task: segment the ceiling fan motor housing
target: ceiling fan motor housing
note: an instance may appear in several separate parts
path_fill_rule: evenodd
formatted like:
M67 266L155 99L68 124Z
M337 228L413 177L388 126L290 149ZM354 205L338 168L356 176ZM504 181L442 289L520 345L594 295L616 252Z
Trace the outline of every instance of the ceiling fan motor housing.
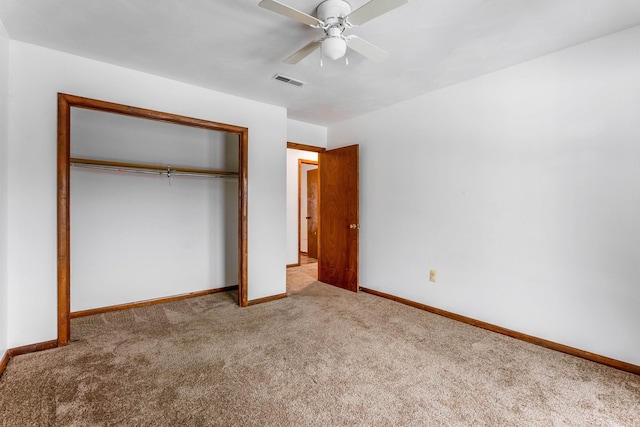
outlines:
M344 17L351 13L352 9L349 3L343 0L326 0L317 6L317 18L329 26L338 25L342 25Z

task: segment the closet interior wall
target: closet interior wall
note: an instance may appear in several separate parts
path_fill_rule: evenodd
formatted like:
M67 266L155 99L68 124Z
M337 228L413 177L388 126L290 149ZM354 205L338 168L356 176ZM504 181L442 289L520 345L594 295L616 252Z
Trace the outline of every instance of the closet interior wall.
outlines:
M234 178L195 176L176 176L169 179L166 174L144 174L72 167L70 181L71 229L71 312L93 309L238 285L238 181ZM71 157L119 162L221 170L238 172L238 135L72 107L71 120Z

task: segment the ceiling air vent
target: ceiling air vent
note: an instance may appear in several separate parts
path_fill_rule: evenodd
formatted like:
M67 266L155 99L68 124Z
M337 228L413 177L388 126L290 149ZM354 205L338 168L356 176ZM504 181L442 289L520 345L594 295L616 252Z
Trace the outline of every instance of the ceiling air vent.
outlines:
M304 82L279 74L273 75L273 79L292 85L299 87L302 87L304 84Z

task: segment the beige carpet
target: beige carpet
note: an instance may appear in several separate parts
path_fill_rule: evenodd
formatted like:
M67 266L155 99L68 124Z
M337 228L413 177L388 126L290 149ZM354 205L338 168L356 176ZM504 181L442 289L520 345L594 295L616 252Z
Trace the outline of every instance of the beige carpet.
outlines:
M4 426L211 426L640 426L640 377L522 342L367 294L354 294L313 281L313 267L289 269L291 297L243 309L236 307L234 293L224 293L162 305L76 319L71 326L75 342L66 347L17 357L12 360L0 382L0 423Z

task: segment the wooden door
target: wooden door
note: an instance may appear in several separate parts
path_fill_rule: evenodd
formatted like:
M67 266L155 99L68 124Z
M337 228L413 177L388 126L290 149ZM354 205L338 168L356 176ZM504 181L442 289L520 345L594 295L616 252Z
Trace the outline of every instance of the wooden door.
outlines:
M359 236L359 145L354 145L319 153L319 215L318 280L322 282L356 292L358 291Z
M318 168L308 171L307 172L307 246L308 257L313 258L318 258L318 195Z

